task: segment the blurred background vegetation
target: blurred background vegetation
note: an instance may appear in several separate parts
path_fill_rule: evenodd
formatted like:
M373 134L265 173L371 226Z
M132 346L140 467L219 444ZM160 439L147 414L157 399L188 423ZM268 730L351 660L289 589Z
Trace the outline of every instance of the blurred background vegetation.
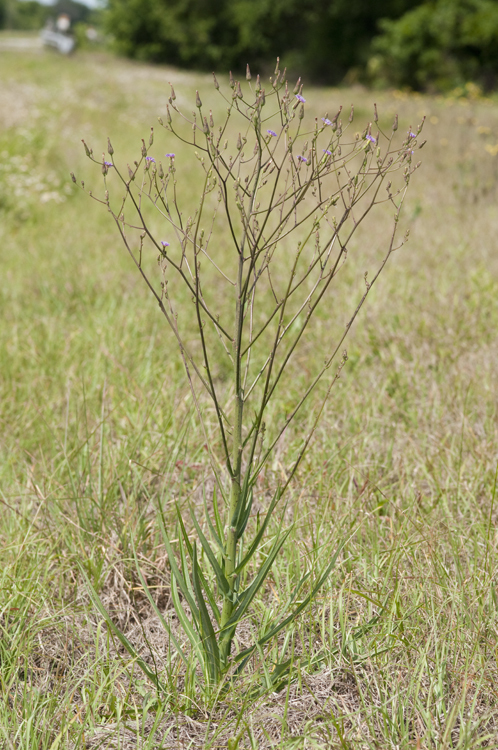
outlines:
M37 29L57 13L66 12L74 23L90 23L104 33L107 40L120 54L143 61L162 63L198 70L241 70L248 62L267 73L277 53L290 73L304 75L315 83L331 85L361 83L376 87L393 86L424 91L444 91L473 82L487 92L495 89L498 78L498 3L494 0L384 0L381 4L367 0L108 0L92 10L72 0L60 0L50 7L32 0L0 0L0 29Z

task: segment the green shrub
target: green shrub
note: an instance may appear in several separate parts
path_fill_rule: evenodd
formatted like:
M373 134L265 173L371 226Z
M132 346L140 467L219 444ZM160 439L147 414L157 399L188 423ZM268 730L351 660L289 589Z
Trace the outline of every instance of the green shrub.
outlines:
M200 69L244 69L249 59L264 69L277 49L286 67L311 74L315 80L338 84L352 67L366 64L370 53L370 41L377 32L377 20L385 15L395 19L415 5L415 0L386 0L381 7L358 0L300 0L217 0L109 0L106 16L107 31L113 35L118 51L130 57Z
M427 2L408 12L397 20L383 19L379 24L383 34L373 41L372 47L375 54L369 62L370 77L378 82L417 89L430 89L447 90L471 80L479 80L488 89L495 84L498 71L498 5L492 0L436 0L436 2Z

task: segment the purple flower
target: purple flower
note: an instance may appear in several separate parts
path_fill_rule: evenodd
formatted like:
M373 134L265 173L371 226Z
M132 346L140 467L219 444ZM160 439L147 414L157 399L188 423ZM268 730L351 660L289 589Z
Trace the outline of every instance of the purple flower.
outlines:
M161 241L161 245L164 247L169 247L170 245L171 244L166 241Z
M301 155L298 155L297 158L297 160L302 162L307 163L308 161L309 160L305 157Z
M327 149L323 149L323 152L328 155L331 156L332 156L332 152L331 151Z
M410 131L409 130L408 134L410 138L415 138L416 136L417 135Z
M270 129L268 129L267 132L270 136L275 137L277 137L277 133Z
M298 94L296 94L296 99L300 102L304 104L306 101L306 100L302 95Z
M106 161L104 161L105 166L109 168L109 167L113 167L114 166L113 163Z
M155 159L152 157L148 156L146 157L145 157L147 162L151 163L155 163Z
M173 153L166 153L165 156L169 158L174 158L175 156L175 154Z
M375 144L376 143L376 139L370 134L367 134L365 139Z
M329 126L333 124L331 120L327 118L321 118L323 122L326 126Z

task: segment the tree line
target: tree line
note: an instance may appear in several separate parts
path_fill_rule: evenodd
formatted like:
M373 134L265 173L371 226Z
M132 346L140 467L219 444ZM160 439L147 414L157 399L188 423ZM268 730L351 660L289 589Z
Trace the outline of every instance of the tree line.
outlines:
M382 4L368 0L109 0L101 13L101 24L120 53L135 59L168 64L200 70L244 70L248 61L255 70L267 71L278 54L291 73L303 74L317 83L332 84L359 81L372 85L391 85L420 90L447 90L474 80L486 90L495 89L498 79L498 0L383 0ZM35 4L11 0L0 0L0 26L2 22L2 8Z

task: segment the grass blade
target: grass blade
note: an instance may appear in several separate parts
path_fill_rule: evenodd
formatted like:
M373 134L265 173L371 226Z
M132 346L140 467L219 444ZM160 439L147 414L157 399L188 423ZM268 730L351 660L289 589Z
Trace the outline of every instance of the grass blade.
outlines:
M80 562L76 561L87 586L91 599L108 626L118 639L126 650L151 682L154 684L158 691L165 693L167 692L165 688L155 674L138 654L134 647L126 637L113 622L86 574L85 570Z
M202 646L208 662L211 679L213 683L217 682L220 671L220 657L218 645L215 632L204 600L199 574L197 552L195 543L194 542L193 555L193 568L192 572L194 588L196 596L200 614L202 641Z

